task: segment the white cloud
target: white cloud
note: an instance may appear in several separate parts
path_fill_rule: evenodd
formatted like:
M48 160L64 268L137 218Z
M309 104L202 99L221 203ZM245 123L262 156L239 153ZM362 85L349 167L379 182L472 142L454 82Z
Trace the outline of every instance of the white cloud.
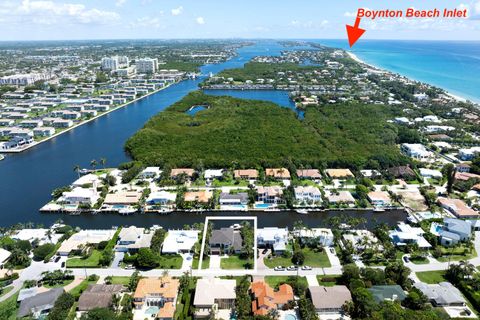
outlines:
M127 0L116 0L115 6L117 7L121 7L125 4Z
M183 13L183 6L179 6L178 8L175 8L171 10L171 14L174 16L177 16Z
M120 20L120 16L117 12L100 10L95 8L87 9L84 4L62 3L58 3L51 1L37 1L23 0L19 6L13 7L9 14L9 20L14 23L23 23L46 24L51 25L59 23L103 24L106 24Z
M196 19L196 23L200 25L206 24L205 23L205 19L202 17L197 17Z
M162 27L161 20L157 17L151 17L145 16L147 17L142 17L135 20L134 22L130 23L130 27L135 28L160 28Z

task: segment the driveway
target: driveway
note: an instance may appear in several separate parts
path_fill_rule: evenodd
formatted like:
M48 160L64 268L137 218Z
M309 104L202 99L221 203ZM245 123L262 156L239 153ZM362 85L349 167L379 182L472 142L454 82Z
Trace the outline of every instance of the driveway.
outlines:
M222 256L218 255L210 255L210 264L209 269L220 269L221 261Z
M341 267L341 264L339 259L334 248L332 247L324 247L324 249L329 259L330 263L332 267Z
M181 270L191 270L193 261L193 254L191 253L183 253L185 254L180 254L183 260Z
M125 253L123 252L115 252L113 262L112 261L111 268L113 269L117 269L121 267L119 265L122 260L123 260Z

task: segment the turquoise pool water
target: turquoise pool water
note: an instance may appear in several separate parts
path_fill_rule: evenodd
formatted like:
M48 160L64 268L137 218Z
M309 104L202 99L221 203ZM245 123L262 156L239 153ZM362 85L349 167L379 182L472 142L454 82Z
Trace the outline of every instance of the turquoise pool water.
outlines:
M284 318L286 320L297 320L297 317L295 315L291 314L287 314Z
M159 307L153 306L148 308L147 308L145 312L146 315L153 315L158 313L159 309Z
M270 207L270 205L268 204L255 204L255 208L260 209L266 209Z

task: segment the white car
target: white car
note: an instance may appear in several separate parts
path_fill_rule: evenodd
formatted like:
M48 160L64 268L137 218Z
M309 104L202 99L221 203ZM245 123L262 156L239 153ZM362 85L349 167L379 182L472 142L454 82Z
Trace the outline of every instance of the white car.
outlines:
M312 267L305 265L301 267L301 270L312 270Z
M282 266L278 266L274 268L274 271L283 271L286 269Z
M298 267L294 266L289 266L288 268L287 266L287 271L294 271L298 270Z

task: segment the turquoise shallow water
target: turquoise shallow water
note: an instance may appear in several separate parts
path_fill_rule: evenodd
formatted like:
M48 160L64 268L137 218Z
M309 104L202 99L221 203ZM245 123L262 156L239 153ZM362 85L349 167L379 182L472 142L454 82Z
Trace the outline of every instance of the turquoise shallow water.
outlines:
M355 54L364 61L379 67L404 75L413 79L435 85L455 94L480 103L480 41L400 41L378 40L367 40L361 39L351 50ZM325 45L350 50L349 48L346 40L312 40Z

